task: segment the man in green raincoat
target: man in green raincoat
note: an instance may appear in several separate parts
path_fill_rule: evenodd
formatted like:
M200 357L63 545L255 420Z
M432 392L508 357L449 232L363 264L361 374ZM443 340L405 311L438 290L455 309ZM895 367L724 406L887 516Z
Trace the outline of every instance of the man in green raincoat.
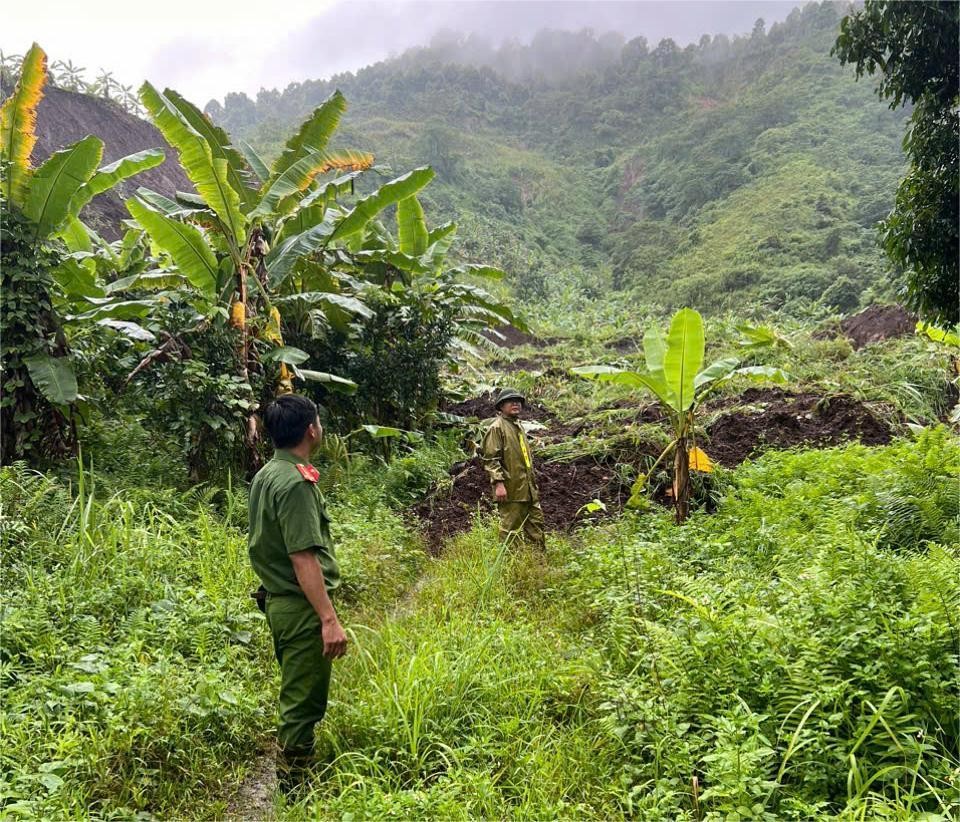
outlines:
M520 416L525 403L524 395L513 389L503 389L496 399L497 417L484 434L480 451L480 459L491 481L501 520L500 537L504 539L521 537L541 552L545 552L544 521L529 443L520 423Z

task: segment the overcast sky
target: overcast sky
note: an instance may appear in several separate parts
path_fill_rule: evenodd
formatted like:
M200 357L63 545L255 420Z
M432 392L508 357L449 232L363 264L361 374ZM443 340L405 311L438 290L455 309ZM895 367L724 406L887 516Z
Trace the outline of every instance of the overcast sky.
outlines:
M4 53L22 53L36 40L53 60L69 60L88 69L88 80L101 68L111 71L119 81L136 86L145 78L159 87L171 86L202 106L212 97L222 98L228 91L245 91L252 96L262 87L283 89L289 82L321 78L367 65L413 46L426 44L436 32L445 29L479 33L495 44L512 37L526 43L541 28L621 32L627 39L643 34L653 44L668 36L683 45L707 33L748 33L759 16L769 24L784 19L797 2L772 0L651 0L647 2L589 2L469 0L465 2L410 0L292 0L251 3L222 0L166 0L160 3L131 3L127 0L28 0L8 9L0 21L0 46Z

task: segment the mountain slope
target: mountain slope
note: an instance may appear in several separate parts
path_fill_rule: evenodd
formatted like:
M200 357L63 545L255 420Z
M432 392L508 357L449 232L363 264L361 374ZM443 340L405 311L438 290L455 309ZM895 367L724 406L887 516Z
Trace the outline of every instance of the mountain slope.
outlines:
M695 300L703 308L716 308L747 297L778 307L795 299L819 299L830 284L844 280L829 296L836 308L853 308L866 288L888 294L894 283L875 244L873 224L889 209L902 164L903 112L891 112L876 100L869 83L858 83L829 54L841 18L836 6L810 4L767 32L760 22L749 38L704 37L698 45L681 49L669 40L651 48L640 38L622 46L617 60L604 59L572 80L512 82L506 53L482 66L454 64L455 48L420 49L330 81L309 81L259 95L255 102L235 93L206 107L214 119L269 154L276 153L286 132L337 87L351 104L341 136L343 142L368 148L398 170L429 162L440 177L426 198L430 219L458 218L468 238L461 251L506 265L521 296L548 297L553 282L593 273L595 282L656 293L662 303ZM581 32L584 49L597 38Z

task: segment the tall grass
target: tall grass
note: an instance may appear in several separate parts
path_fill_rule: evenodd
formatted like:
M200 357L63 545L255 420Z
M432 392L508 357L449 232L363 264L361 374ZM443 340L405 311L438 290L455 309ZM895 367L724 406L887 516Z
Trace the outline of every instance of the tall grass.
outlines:
M321 728L322 766L302 802L273 809L279 818L613 818L668 819L950 818L960 812L958 701L960 444L942 427L888 447L769 454L728 474L717 513L675 528L666 515L633 515L549 541L549 562L498 543L495 524L484 519L429 560L396 512L450 461L449 442L428 447L390 466L358 465L331 506L347 583L340 601L354 643L335 670L330 711ZM277 679L266 627L246 595L254 585L245 554L243 490L128 487L86 469L60 480L17 466L0 471L2 566L5 597L2 615L2 813L12 818L213 818L222 813L243 774L272 737Z
M62 481L17 465L0 470L3 608L2 613L2 679L3 695L0 800L4 814L29 818L129 817L141 811L203 818L216 811L245 766L253 761L272 730L277 673L263 619L247 594L256 587L246 554L245 495L234 488L177 490L138 486L100 492L100 487L117 485L116 477L104 483L88 465ZM334 534L349 537L340 554L348 584L340 600L347 611L397 596L415 575L422 554L367 472L356 480L354 499L366 499L362 509L333 500Z

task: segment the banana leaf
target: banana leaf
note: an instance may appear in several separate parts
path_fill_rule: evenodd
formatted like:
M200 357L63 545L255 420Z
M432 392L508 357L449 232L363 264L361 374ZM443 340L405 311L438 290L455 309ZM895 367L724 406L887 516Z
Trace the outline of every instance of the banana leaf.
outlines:
M46 399L54 405L66 405L76 400L78 395L78 386L72 363L65 357L55 357L43 354L24 358L31 381Z
M119 182L163 163L165 159L164 151L157 149L149 149L122 158L101 168L76 192L70 205L70 211L72 215L77 216L84 206L95 196L113 187Z
M339 89L319 106L301 126L295 135L289 139L284 150L274 163L270 180L277 178L298 161L306 152L323 150L337 127L346 108L346 101Z
M397 205L397 221L399 248L402 253L417 258L426 252L429 237L425 221L423 209L415 195L399 201Z
M168 97L158 92L149 82L145 82L140 89L140 97L152 120L168 142L178 150L182 167L204 201L218 216L230 234L228 241L236 248L242 247L245 237L245 219L240 210L240 193L233 188L229 181L229 164L226 159L214 156L208 143L200 133L190 125L186 117Z
M328 389L339 393L350 394L355 393L358 387L356 383L348 379L330 373L296 368L295 366L294 371L295 376L301 379L318 382L326 384Z
M240 138L236 143L237 147L243 155L252 172L262 185L269 179L270 173L264 161L250 144Z
M35 42L25 56L20 67L20 76L13 91L0 108L0 162L10 164L4 173L4 197L22 208L26 201L31 174L30 157L36 141L36 113L47 77L47 56Z
M372 194L360 200L352 210L338 223L330 241L346 238L363 230L383 209L413 195L429 183L434 176L433 170L428 167L421 167L385 184Z
M149 208L142 201L132 198L125 203L131 214L140 224L156 244L170 255L176 265L195 288L199 289L210 301L215 298L218 268L216 257L199 230L193 226L176 221Z
M61 151L55 152L33 173L23 210L25 215L34 223L36 240L44 239L54 233L71 215L71 202L78 190L91 178L102 156L103 144L99 137L87 136Z
M249 185L246 176L248 172L246 158L233 146L230 138L224 130L214 124L192 103L173 90L168 89L163 93L176 107L180 114L193 129L202 136L207 143L214 158L221 158L227 162L227 175L230 185L239 195L245 210L251 209L256 201L256 190Z
M286 240L269 254L266 263L270 287L275 288L280 286L293 269L299 260L312 254L326 244L335 229L334 224L328 220Z
M695 394L694 381L702 366L705 346L703 323L700 313L685 307L676 313L671 322L664 359L664 373L665 381L673 396L672 409L681 413L689 409L693 403Z

